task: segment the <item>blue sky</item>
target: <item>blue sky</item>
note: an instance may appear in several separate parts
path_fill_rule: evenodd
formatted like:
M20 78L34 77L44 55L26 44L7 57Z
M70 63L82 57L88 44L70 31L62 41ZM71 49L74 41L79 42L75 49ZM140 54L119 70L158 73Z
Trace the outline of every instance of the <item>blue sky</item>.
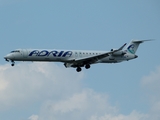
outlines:
M126 120L126 119L139 120L148 119L159 120L160 104L160 95L158 94L160 81L160 57L159 53L160 37L160 13L160 2L156 0L113 1L105 0L98 1L94 0L73 0L68 1L38 0L0 0L0 36L1 46L0 55L2 59L0 61L0 105L0 119L7 120L13 119L16 120L22 120L66 119L107 120L113 120L117 119ZM90 70L83 69L82 73L78 73L73 69L67 69L60 63L45 63L17 62L15 67L11 67L10 64L3 60L3 57L12 50L19 48L33 48L60 49L105 50L107 51L113 48L118 48L125 43L129 43L131 39L156 39L154 41L141 44L137 52L138 58L134 60L117 64L102 64L92 65Z

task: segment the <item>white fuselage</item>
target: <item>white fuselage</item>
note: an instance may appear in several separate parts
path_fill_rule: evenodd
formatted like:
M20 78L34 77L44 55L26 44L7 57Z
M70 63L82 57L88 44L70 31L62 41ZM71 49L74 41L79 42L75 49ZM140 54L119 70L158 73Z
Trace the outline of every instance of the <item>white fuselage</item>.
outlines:
M126 48L126 49L123 50L123 49L126 45L126 43L118 49L111 49L111 51L96 51L78 50L66 50L48 49L18 49L13 51L5 56L4 58L6 61L10 61L13 63L10 65L14 66L16 60L17 61L35 61L54 62L63 62L65 67L72 67L76 68L77 72L79 72L81 71L81 67L86 67L84 68L89 69L91 64L102 63L118 63L124 61L126 61L137 58L139 56L135 55L139 45L140 44L146 41L151 41L149 40L132 40Z
M38 61L55 62L68 62L75 59L85 58L98 55L105 53L107 52L105 51L94 51L76 50L63 50L39 49L18 49L14 51L13 51L6 56L4 56L8 59L15 61ZM115 63L133 59L137 57L137 56L132 54L126 53L126 54L122 56L114 55L110 55L104 58L97 61L96 63Z

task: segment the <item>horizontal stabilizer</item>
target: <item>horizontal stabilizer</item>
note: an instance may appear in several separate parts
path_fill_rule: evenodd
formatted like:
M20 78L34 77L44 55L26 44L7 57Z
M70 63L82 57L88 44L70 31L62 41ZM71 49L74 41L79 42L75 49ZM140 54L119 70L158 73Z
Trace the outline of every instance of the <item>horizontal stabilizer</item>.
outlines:
M155 39L148 39L146 40L132 40L133 43L142 43L148 41L153 41Z

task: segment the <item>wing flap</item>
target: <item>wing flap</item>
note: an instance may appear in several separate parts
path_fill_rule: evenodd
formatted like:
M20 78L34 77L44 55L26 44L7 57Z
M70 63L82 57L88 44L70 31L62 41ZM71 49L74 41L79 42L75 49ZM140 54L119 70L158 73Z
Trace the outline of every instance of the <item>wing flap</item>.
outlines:
M105 53L93 56L87 57L76 59L75 58L75 62L80 63L78 62L83 62L92 63L97 61L108 56L109 56L110 53L112 53L112 52L108 52L106 53Z

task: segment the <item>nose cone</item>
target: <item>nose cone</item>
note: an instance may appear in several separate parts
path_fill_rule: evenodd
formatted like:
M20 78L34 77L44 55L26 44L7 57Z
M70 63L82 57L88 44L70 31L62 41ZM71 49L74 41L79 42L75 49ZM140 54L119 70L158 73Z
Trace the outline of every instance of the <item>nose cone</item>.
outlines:
M4 56L4 59L12 59L13 57L14 56L10 54L6 54L8 55Z
M3 59L7 59L7 55L3 57L5 58Z
M135 58L138 58L137 54L136 56L135 54Z

